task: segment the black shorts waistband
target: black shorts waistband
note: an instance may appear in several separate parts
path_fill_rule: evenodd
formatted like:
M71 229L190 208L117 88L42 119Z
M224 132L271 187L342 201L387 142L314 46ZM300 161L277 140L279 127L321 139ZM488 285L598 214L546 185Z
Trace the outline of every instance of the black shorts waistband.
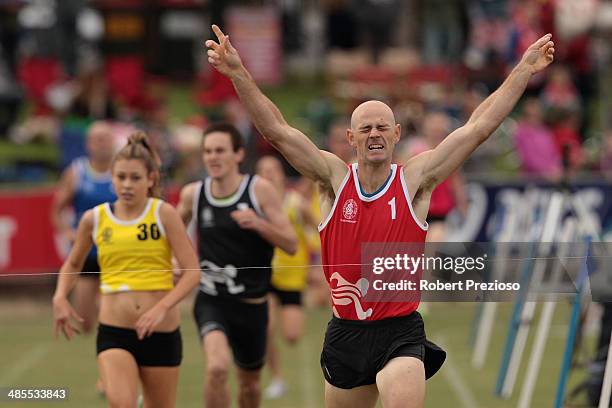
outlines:
M403 316L398 316L384 319L376 320L356 320L342 319L332 315L332 321L336 324L340 326L353 327L384 327L399 324L412 322L416 320L422 320L421 314L417 311L415 311L410 314Z
M213 296L199 290L196 297L196 301L205 302L213 302L217 304L222 304L235 307L243 307L242 304L246 307L263 307L267 308L267 299L265 294L261 302L252 302L249 300L261 299L259 298L242 298L238 297L218 296Z
M135 329L125 328L103 324L104 323L99 323L98 327L100 331L113 335L126 336L130 336L132 335L137 337L137 333ZM176 336L177 333L180 332L180 327L170 332L161 332L155 331L154 334L159 338Z

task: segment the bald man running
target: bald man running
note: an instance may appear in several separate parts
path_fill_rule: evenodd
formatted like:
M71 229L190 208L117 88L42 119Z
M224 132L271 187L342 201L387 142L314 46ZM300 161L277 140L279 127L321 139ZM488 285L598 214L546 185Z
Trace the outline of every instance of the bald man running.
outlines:
M218 27L212 25L218 41L207 40L208 62L221 73L229 77L258 130L302 174L314 180L319 185L323 220L319 227L321 238L324 271L331 288L334 315L327 329L321 361L325 381L325 402L327 407L374 407L379 396L384 407L422 407L425 399L425 380L439 369L445 356L443 351L426 341L422 319L416 310L419 302L372 302L364 299L369 283L360 276L360 269L345 265L361 263L361 246L369 242L401 242L424 243L426 234L426 219L432 190L463 163L476 148L488 138L510 112L524 91L531 76L548 66L553 61L554 49L549 33L530 46L503 84L476 109L466 124L452 133L436 147L412 158L402 166L392 163L392 153L400 137L400 125L396 123L392 110L381 101L368 101L358 106L351 116L351 127L346 133L349 142L356 151L357 162L349 166L333 154L319 149L303 133L287 124L278 108L261 92L242 63L238 53Z

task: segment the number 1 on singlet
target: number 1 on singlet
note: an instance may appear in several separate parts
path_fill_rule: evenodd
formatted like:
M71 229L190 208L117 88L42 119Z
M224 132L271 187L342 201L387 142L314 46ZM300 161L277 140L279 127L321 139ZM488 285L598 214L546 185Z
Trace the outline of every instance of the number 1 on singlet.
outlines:
M391 219L394 220L396 219L396 210L395 201L395 197L393 197L388 203L391 208Z

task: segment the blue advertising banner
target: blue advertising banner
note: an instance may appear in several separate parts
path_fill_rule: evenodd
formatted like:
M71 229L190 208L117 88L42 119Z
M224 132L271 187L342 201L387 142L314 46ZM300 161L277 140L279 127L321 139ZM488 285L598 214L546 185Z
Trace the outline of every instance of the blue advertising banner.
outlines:
M497 183L477 182L470 182L466 187L469 203L467 213L463 217L457 212L449 213L447 240L451 242L484 242L498 239L503 220L511 212L518 220L525 219L527 214L533 220L542 220L552 193L560 189L555 185L543 183L534 183L528 184L523 181ZM572 215L578 218L579 224L588 222L601 233L601 240L612 240L612 184L608 182L585 182L573 183L566 194L562 219ZM530 230L536 222L516 226L513 236L505 238L516 242L529 240Z

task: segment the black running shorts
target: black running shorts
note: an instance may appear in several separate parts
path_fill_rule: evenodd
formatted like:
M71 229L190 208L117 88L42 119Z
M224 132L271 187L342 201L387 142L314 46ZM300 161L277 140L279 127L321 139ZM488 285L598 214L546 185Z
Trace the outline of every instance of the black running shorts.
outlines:
M127 351L133 355L139 367L140 366L171 367L179 366L182 359L182 341L180 329L170 332L156 332L140 341L135 330L100 324L98 328L96 345L98 354L110 349L122 349Z
M215 330L222 330L227 337L237 366L246 370L258 370L263 366L265 359L267 336L268 314L268 306L267 302L256 304L247 303L237 300L210 296L200 291L197 296L193 312L200 337L204 338L207 334Z
M442 365L446 356L446 352L426 339L423 321L419 313L415 311L410 315L374 321L362 321L346 320L333 317L328 324L320 361L324 377L328 383L339 388L348 389L376 383L376 374L394 357L408 356L417 358L424 362L426 379L434 375Z

